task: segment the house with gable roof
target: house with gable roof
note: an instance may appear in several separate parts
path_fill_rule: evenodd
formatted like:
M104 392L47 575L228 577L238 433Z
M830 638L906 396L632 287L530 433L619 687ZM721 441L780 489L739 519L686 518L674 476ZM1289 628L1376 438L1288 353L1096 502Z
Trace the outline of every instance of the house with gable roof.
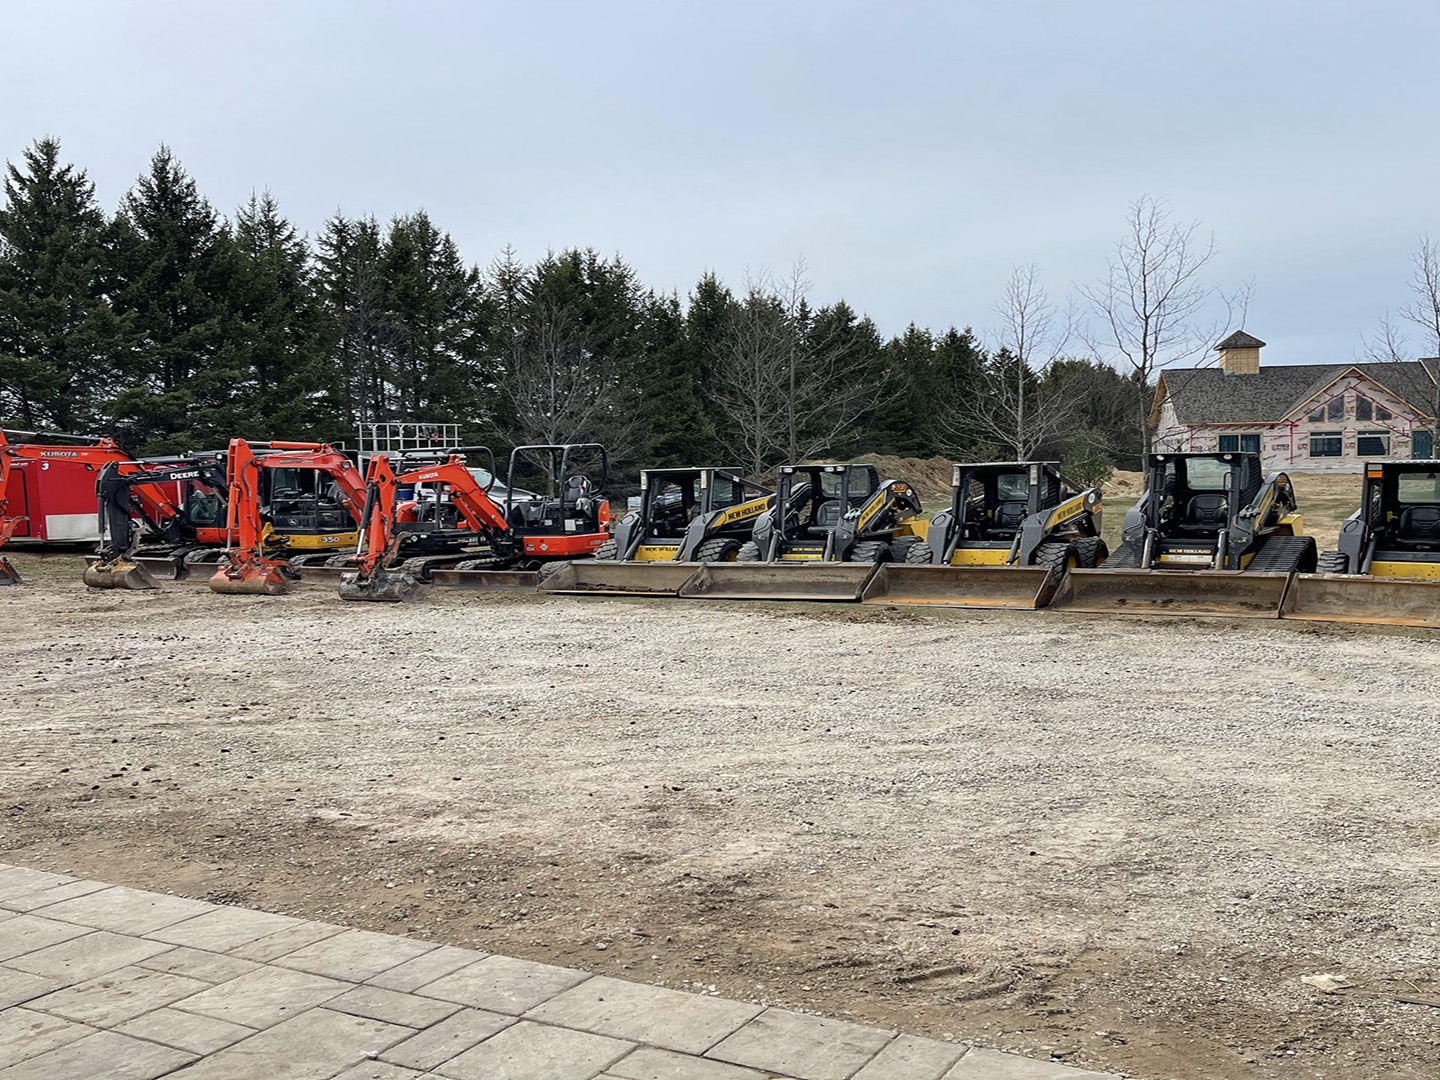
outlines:
M1431 458L1434 453L1434 386L1425 367L1435 370L1435 361L1260 366L1260 351L1267 343L1240 330L1216 345L1220 360L1214 367L1162 370L1150 414L1157 451L1259 451L1266 470L1311 471L1358 471L1364 461L1385 458Z

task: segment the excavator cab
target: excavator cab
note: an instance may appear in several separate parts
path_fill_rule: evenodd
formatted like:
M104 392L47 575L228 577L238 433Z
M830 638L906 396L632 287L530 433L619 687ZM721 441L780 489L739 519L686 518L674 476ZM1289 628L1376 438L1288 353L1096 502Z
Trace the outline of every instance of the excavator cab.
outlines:
M734 562L752 531L754 520L770 506L772 492L747 480L738 466L650 469L640 472L640 504L617 524L614 539L601 544L593 559L571 562L546 575L540 586L545 591L571 593L605 592L614 595L675 595L695 571L695 563Z
M881 567L864 592L864 602L990 608L1034 608L1046 605L1066 572L1077 567L1094 567L1106 557L1107 549L1101 538L1102 504L1100 489L1085 489L1065 479L1055 462L1020 462L958 463L952 466L951 506L916 526L924 538L903 545L902 558Z
M857 601L878 565L893 560L896 552L919 538L921 503L913 487L906 480L881 480L877 467L866 463L787 465L779 468L773 506L756 517L751 539L739 548L735 564L705 564L678 592L683 597L750 599L803 599Z
M1425 459L1371 461L1366 463L1359 508L1342 523L1337 549L1320 554L1315 574L1299 574L1293 581L1280 617L1288 619L1440 627L1440 461Z
M1258 453L1154 453L1147 458L1144 493L1124 521L1121 546L1097 569L1076 569L1067 575L1051 605L1080 611L1239 616L1273 618L1279 616L1292 573L1314 571L1317 556L1314 539L1305 535L1290 478L1281 471L1264 476Z

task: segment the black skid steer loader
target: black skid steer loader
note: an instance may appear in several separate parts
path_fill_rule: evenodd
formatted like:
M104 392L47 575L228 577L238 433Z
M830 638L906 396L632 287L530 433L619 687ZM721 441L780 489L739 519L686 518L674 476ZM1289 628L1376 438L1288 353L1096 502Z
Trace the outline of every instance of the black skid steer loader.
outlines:
M1402 625L1440 628L1440 460L1413 459L1366 462L1360 506L1340 527L1338 549L1320 554L1315 574L1298 574L1291 585L1280 617L1287 619Z
M641 496L638 508L625 515L616 527L614 538L600 545L592 559L562 563L539 581L541 591L564 593L603 593L613 595L675 596L701 563L736 561L743 544L750 539L755 519L770 506L773 493L745 479L739 467L692 467L643 470L640 475Z
M878 565L903 558L906 548L922 539L917 530L923 508L913 487L905 480L881 480L875 465L862 463L783 466L778 472L773 506L756 517L751 539L740 547L735 563L706 563L678 590L681 598L858 600Z
M1085 612L1278 617L1293 573L1314 571L1318 557L1314 538L1302 535L1302 522L1288 475L1278 472L1265 476L1257 453L1157 453L1148 456L1143 495L1125 517L1121 546L1097 569L1074 569L1065 576L1050 606Z
M1100 489L1082 489L1064 478L1055 462L1021 462L954 464L950 507L916 526L925 538L906 547L903 560L881 566L864 591L863 602L989 608L1035 608L1045 606L1069 570L1100 565L1108 553L1101 537L1102 505Z

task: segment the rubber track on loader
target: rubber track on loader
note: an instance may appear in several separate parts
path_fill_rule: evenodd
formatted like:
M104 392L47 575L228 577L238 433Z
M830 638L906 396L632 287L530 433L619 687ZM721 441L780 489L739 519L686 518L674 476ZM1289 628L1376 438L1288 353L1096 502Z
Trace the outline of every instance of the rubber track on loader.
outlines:
M1290 536L1272 536L1266 541L1246 568L1247 573L1259 572L1292 573L1299 571L1301 562L1313 542L1311 538Z
M1101 569L1138 569L1143 551L1142 545L1126 540L1114 552L1110 553L1101 565Z

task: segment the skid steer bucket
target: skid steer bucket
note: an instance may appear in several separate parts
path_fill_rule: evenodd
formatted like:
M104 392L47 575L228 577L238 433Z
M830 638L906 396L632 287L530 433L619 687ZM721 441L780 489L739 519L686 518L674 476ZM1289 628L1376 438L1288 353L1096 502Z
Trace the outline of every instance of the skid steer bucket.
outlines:
M678 596L686 598L783 600L804 600L842 602L857 602L878 566L871 563L841 563L816 561L795 563L703 563L679 590Z
M510 570L462 570L437 568L430 572L431 584L453 588L487 590L534 590L540 581L538 571Z
M1419 580L1361 575L1298 574L1290 585L1281 614L1284 619L1440 628L1440 580Z
M1031 609L1046 606L1055 590L1051 570L1047 567L914 565L892 563L881 566L864 590L862 602L871 603L989 608Z
M1278 618L1290 577L1288 573L1201 570L1183 571L1101 568L1069 570L1049 606L1078 612Z
M540 591L570 594L593 594L655 596L675 596L686 582L696 573L697 565L692 563L660 562L620 562L612 560L582 560L563 564L542 579L539 585Z
M83 582L87 587L99 589L153 590L160 588L159 584L146 568L137 563L122 559L117 559L107 564L98 561L88 565L83 574Z
M405 572L380 570L364 581L356 571L345 572L340 578L338 586L339 597L346 600L382 602L401 602L413 598L420 588L420 583L411 575Z

